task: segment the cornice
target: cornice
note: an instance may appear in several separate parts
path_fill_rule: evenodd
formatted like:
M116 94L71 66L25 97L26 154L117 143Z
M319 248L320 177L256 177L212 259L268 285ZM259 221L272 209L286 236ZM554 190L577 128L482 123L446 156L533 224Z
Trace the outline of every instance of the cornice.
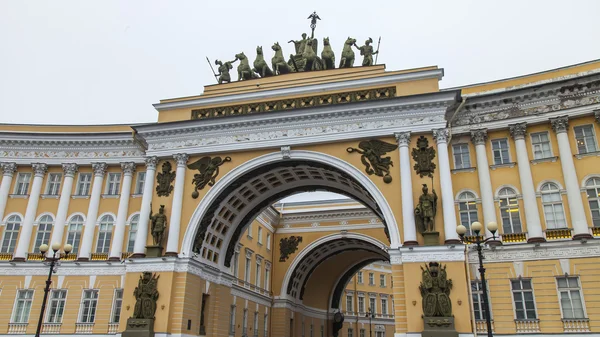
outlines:
M600 257L600 240L590 240L584 243L577 241L551 242L536 244L505 245L492 248L488 248L484 250L484 256L487 263L524 261L530 261L554 259L565 259L595 257ZM468 254L469 263L478 263L477 252L470 248Z
M315 221L333 221L340 220L361 219L377 217L374 213L365 207L361 207L361 209L355 210L339 211L341 210L329 210L325 209L317 212L312 212L308 214L302 214L284 215L281 220L284 225L289 224L305 223Z

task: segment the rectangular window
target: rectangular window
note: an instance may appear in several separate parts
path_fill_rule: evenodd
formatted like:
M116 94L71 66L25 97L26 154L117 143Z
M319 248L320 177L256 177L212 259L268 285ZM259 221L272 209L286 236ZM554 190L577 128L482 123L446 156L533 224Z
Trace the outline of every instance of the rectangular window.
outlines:
M261 284L261 278L260 280L261 274L261 263L257 261L256 266L255 284L255 285L260 288Z
M353 337L353 330L352 328L348 328L348 337Z
M123 289L116 289L114 293L113 309L112 310L111 323L118 323L120 322L120 318L122 307L123 293Z
M36 248L45 243L50 245L50 240L52 228L53 220L50 216L43 216L40 220L37 227L37 231L35 245L34 247Z
M453 144L453 149L455 169L462 169L469 168L471 167L468 144L455 144L454 146Z
M145 181L146 172L139 172L137 173L137 177L134 194L143 194L144 187Z
M519 320L526 320L537 319L536 311L533 293L532 284L530 279L520 279L518 280L511 280L511 284L516 317Z
M373 286L374 284L375 286L374 279L374 273L369 273L369 285Z
M254 322L253 326L254 336L258 336L258 320L259 314L257 310L254 314Z
M324 327L325 326L321 325L321 332L320 336L323 337L324 337Z
M98 239L96 249L96 253L108 253L110 249L110 245L112 237L113 223L112 221L108 221L99 223Z
M86 196L90 195L91 182L92 178L92 174L90 173L80 173L78 178L76 195L81 196Z
M357 282L360 284L364 283L363 282L363 275L362 271L359 271L357 274Z
M532 147L534 159L540 159L552 157L551 142L550 144L549 136L548 132L540 132L538 133L532 133L531 136Z
M5 253L13 253L16 247L19 232L21 223L21 219L18 215L14 215L9 217L6 223L3 235L2 244L0 248L0 252Z
M31 176L31 173L19 173L17 177L17 183L16 181L15 187L14 194L19 195L27 195L29 188Z
M310 337L314 337L313 326L312 322L311 321L310 328Z
M573 128L575 133L576 141L577 146L580 154L588 153L597 151L597 147L593 127L593 125L580 125L582 126L577 126Z
M558 289L563 317L563 319L581 319L586 318L585 313L584 306L581 294L581 290L578 277L559 277L557 279Z
M482 285L481 281L471 281L471 290L473 302L475 319L478 320L485 320L485 309L483 300L483 294Z
M248 321L248 309L244 309L243 314L243 325L242 327L243 335L247 335Z
M233 269L233 273L234 277L239 278L239 252L237 251L234 252L232 267Z
M108 176L106 188L106 195L118 195L120 190L121 177L121 173L109 173Z
M62 176L62 174L58 173L49 173L46 191L47 196L48 195L58 195L60 191L61 182Z
M346 311L349 312L353 312L353 296L351 295L347 295L346 298Z
M493 158L495 165L506 164L510 162L509 156L508 143L508 139L495 139L491 141L492 146Z
M271 234L269 233L267 233L266 238L266 246L269 251L271 248Z
M268 337L268 313L267 315L265 312L263 321L264 327L264 337Z
M229 324L230 322L229 334L231 335L235 335L235 316L236 306L234 305L232 305L230 309L230 319Z
M386 278L384 274L380 274L380 287L386 287Z
M376 331L375 336L376 337L385 337L385 331Z
M46 320L47 323L62 323L62 320L65 306L67 290L61 289L53 289L50 293L50 299L49 299L47 315Z
M260 227L258 227L257 234L258 238L256 239L258 239L258 243L260 244L264 243L262 241L262 228Z
M381 314L383 315L387 315L388 310L387 305L387 298L381 298Z
M79 323L94 323L96 313L98 297L98 290L89 289L83 291L82 301L81 306L79 318Z
M12 322L15 323L27 323L29 316L32 303L33 296L34 290L32 289L22 289L17 291L15 306L13 311L13 315Z
M359 331L359 336L361 337L365 337L365 329L361 328Z
M245 277L244 281L249 283L250 282L251 264L251 259L250 257L246 257L245 273Z
M252 238L253 229L253 225L252 223L248 225L247 234L248 237L251 238Z
M265 284L264 289L268 291L270 290L270 269L265 268Z
M370 298L369 299L369 308L373 314L377 312L376 302L376 298L372 297Z
M67 235L67 243L72 245L73 249L72 250L72 254L77 254L81 238L83 226L83 222L71 222L68 227L69 229Z
M133 252L134 250L135 241L137 234L137 229L139 220L139 216L137 215L132 218L132 219L129 225L129 230L127 244L126 252Z
M364 313L365 311L365 305L364 298L363 296L359 296L358 299L358 309L359 313Z

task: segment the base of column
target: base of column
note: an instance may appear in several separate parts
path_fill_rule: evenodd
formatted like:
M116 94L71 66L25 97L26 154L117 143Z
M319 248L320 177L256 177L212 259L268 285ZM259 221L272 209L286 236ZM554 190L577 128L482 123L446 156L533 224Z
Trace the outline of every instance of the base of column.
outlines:
M144 253L135 253L131 255L127 258L145 258L146 254Z
M546 242L546 239L542 237L530 237L529 239L528 237L527 243L541 243Z
M166 257L178 257L178 253L174 252L167 252L163 255Z
M25 262L26 260L25 258L21 257L12 257L14 258L10 261L13 262Z
M591 234L587 233L582 233L574 235L572 239L575 240L583 240L592 239L594 238Z
M444 243L446 245L452 245L461 244L462 242L458 239L446 239Z
M107 261L121 262L120 261L122 260L118 257L109 257Z
M417 246L419 245L418 241L405 241L404 243L403 241L403 246Z
M90 258L84 257L78 257L76 261L85 262L90 261Z

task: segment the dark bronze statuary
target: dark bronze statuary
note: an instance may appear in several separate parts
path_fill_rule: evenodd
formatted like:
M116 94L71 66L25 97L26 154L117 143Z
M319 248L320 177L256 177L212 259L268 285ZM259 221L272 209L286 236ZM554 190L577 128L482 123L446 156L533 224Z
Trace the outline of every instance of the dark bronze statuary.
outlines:
M218 67L218 82L219 84L224 83L230 83L231 81L231 77L229 71L233 68L232 63L236 61L237 60L223 62L219 60L215 60L215 65L219 66Z
M434 189L432 192L434 193L428 193L428 189L427 184L423 184L422 190L423 194L419 198L419 202L416 207L414 212L418 230L422 233L431 232L435 232L435 223L434 219L436 215L437 211L437 201L438 197Z
M421 265L422 273L422 281L419 287L422 297L422 303L424 326L423 337L459 337L454 326L454 318L452 314L452 304L449 296L452 288L452 280L448 279L445 264L444 266L436 262L431 262L423 268Z
M426 176L433 178L433 173L436 168L436 164L432 162L435 157L436 153L434 148L429 146L428 139L421 135L417 141L417 147L412 150L412 156L415 162L414 168L417 174L422 178Z
M162 172L157 174L157 183L156 192L159 197L165 196L169 196L173 189L172 183L175 178L176 173L172 171L172 167L171 163L167 161L167 162L163 163L162 168Z
M165 206L161 204L158 214L152 215L152 209L150 213L151 229L151 233L153 238L153 242L155 246L160 246L163 240L164 232L166 228L167 224L167 216L164 214L165 210Z
M211 157L206 156L201 158L195 162L186 166L192 170L198 170L198 173L194 174L194 177L191 183L195 184L195 191L191 194L194 199L198 198L199 194L198 190L202 189L206 186L214 186L216 177L219 175L219 168L223 163L231 161L231 157L220 158L222 157Z
M157 288L157 282L160 277L150 272L145 272L139 277L138 285L134 290L133 294L136 299L132 317L128 319L125 331L122 334L123 337L154 337L154 326L155 314L157 306L157 302L159 295Z
M298 248L298 244L302 242L302 237L300 236L291 236L287 238L282 238L280 241L280 257L279 261L284 262L288 259L290 255L296 252Z
M362 141L358 144L359 149L350 147L346 151L350 153L356 152L362 155L361 158L362 163L366 166L365 172L370 175L376 174L375 175L383 177L383 181L386 183L391 183L392 179L390 172L390 166L394 166L391 157L382 157L387 153L397 149L397 144L391 144L378 140L371 140L367 141Z
M360 51L360 55L364 56L363 57L362 67L363 66L369 66L373 65L373 55L379 54L378 53L378 51L373 51L373 46L369 45L374 42L373 41L371 37L369 39L365 41L365 45L360 47L358 47L355 43L354 46Z

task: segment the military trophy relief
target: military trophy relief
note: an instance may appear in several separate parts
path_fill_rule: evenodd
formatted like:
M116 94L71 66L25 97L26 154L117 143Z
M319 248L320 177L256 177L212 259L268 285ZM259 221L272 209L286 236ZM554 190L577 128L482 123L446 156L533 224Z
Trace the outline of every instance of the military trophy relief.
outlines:
M397 149L397 144L392 144L377 140L359 141L358 148L348 147L347 150L348 153L357 153L361 154L361 161L365 168L365 172L369 175L375 175L383 178L384 183L388 184L392 182L392 178L390 174L390 167L393 166L393 162L389 156L385 157L383 156L386 154Z
M200 196L198 191L203 189L207 186L212 187L215 183L215 181L219 174L219 167L225 163L231 161L231 157L211 157L207 156L202 158L186 166L191 170L197 170L198 172L194 174L192 182L195 186L195 190L192 194L192 198L196 199Z
M335 69L336 58L328 36L323 39L323 51L319 54L318 46L319 41L315 36L317 21L321 19L315 11L307 17L310 21L311 34L302 33L299 40L289 40L287 44L293 44L294 51L286 61L282 47L279 42L275 42L271 47L274 54L269 65L265 59L262 46L256 46L256 57L252 65L244 52L237 53L232 61L215 60L214 64L218 67L216 73L208 57L207 61L219 85L233 81L230 72L233 68L234 63L239 62L237 69L238 76L237 81L241 81L299 72L304 72ZM358 46L355 38L348 37L343 46L338 68L350 68L354 66L355 56L354 47L363 58L361 66L370 66L377 63L377 58L379 51L380 37L376 51L372 48L373 39L368 37L363 46Z
M417 147L412 149L412 156L415 163L413 167L417 175L421 178L431 178L431 194L427 183L422 183L422 193L419 197L417 205L414 211L415 221L417 229L424 238L424 245L430 246L439 244L439 233L435 227L435 217L437 213L437 209L438 197L434 188L434 184L433 179L436 166L433 162L436 155L435 149L430 145L428 140L425 136L420 136L417 141Z
M124 337L154 337L154 326L155 316L159 294L157 288L157 283L160 276L149 272L145 272L139 277L138 285L134 290L133 294L136 300L132 317L128 318L126 328L121 335Z
M165 213L165 206L163 205L160 206L158 213L154 214L153 213L151 204L150 216L149 218L151 226L151 233L153 241L153 245L146 246L146 257L161 257L163 249L162 245L167 225L167 217Z
M423 337L457 337L459 333L455 330L454 323L454 316L452 313L452 303L450 298L450 294L453 285L452 280L447 277L446 266L436 262L429 262L425 267L421 266L422 274L422 279L419 288L422 298L422 305L424 325Z
M162 197L168 197L174 189L172 184L175 178L176 173L172 170L172 166L170 162L166 161L162 166L162 172L157 174L157 184L156 188L157 196Z
M280 251L280 257L279 261L284 262L288 260L288 258L298 250L298 246L302 241L302 236L291 236L286 238L282 238L279 245Z

